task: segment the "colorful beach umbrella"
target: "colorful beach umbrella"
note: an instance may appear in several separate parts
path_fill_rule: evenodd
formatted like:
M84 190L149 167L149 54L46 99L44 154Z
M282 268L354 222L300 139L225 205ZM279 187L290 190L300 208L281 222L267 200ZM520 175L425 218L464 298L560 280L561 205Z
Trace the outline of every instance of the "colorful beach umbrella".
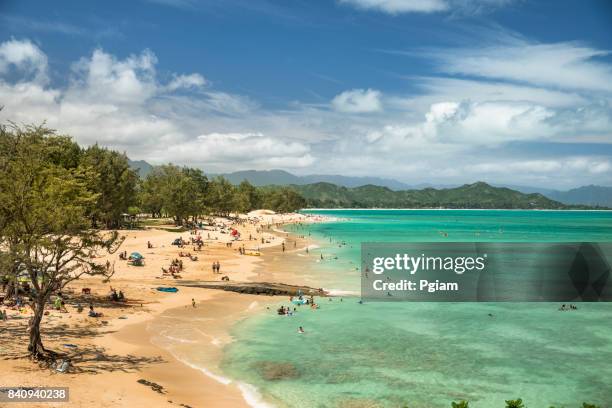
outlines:
M137 259L144 259L144 257L138 252L133 252L130 254L130 258Z

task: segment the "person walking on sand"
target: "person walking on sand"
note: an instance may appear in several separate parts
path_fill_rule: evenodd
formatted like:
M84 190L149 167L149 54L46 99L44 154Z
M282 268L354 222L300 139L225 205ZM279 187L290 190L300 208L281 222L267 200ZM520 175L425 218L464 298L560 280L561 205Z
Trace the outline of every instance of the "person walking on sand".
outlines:
M192 298L192 307L195 308L196 308L196 303L194 298Z

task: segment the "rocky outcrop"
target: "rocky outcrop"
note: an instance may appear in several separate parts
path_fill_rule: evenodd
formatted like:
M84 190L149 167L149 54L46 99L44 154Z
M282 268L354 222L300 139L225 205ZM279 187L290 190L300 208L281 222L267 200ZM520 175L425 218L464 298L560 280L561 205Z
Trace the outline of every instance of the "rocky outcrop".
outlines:
M306 296L312 295L317 296L328 296L327 292L320 288L318 289L306 286L291 285L280 283L256 282L230 282L208 281L182 281L179 286L197 287L202 288L223 290L246 294L264 295L273 296L296 296L300 293Z

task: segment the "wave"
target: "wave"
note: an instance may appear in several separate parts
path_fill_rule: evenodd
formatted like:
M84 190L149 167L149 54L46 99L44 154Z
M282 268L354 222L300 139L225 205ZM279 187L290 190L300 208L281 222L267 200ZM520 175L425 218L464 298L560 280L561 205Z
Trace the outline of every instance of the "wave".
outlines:
M355 291L338 289L337 289L324 289L332 296L357 296L361 295L359 291Z
M224 385L228 385L232 383L232 379L216 374L212 372L206 368L193 363L186 359L182 359L170 350L169 350L173 357L182 363L188 366L193 369L200 371L208 377Z
M260 392L252 385L245 383L241 382L237 382L237 385L241 392L244 399L248 405L254 408L274 408L274 406L264 401L262 396Z
M191 368L199 371L208 377L224 385L236 384L245 402L252 408L275 408L274 406L264 401L263 397L256 387L250 384L242 382L235 382L230 378L216 374L206 368L193 363L186 359L181 358L170 350L168 350L173 356L177 360Z
M193 340L186 339L179 337L172 336L167 334L166 333L165 331L161 331L159 334L163 337L167 339L181 343L198 343L197 341Z

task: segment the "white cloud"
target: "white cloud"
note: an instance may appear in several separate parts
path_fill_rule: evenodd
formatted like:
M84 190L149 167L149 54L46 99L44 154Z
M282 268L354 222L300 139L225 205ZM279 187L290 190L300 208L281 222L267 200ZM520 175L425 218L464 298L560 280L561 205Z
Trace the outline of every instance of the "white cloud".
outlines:
M207 84L207 82L203 76L196 73L197 74L183 75L175 75L171 82L167 86L168 91L174 91L179 89L183 89L200 88Z
M340 3L350 5L362 10L373 10L394 15L402 13L423 13L446 12L456 12L466 14L478 14L486 11L492 9L506 5L515 0L339 0Z
M426 54L439 62L438 68L443 72L485 78L498 79L536 85L540 87L551 87L559 89L580 90L599 92L603 91L612 92L612 67L598 59L609 55L610 51L597 49L576 43L537 44L515 39L512 43L494 46L454 50L441 50Z
M28 40L21 41L12 39L0 44L0 74L5 74L12 68L20 71L24 74L33 75L38 82L45 82L47 78L46 72L48 63L46 55L34 44Z
M420 103L431 104L438 100L449 100L464 99L467 95L472 102L498 101L513 101L530 102L549 107L569 107L587 103L588 98L573 91L564 91L542 88L537 86L516 84L498 81L476 80L442 77L419 77L415 78L406 78L423 90L424 94L416 98L407 99L397 98L391 102L401 107L412 108L411 102L416 100Z
M531 160L527 160L507 162L503 161L499 162L488 162L466 166L465 170L476 174L483 173L509 173L507 172L546 174L554 173L561 174L565 174L580 171L585 171L592 174L598 174L606 172L611 169L611 164L609 160L604 158L580 157L570 157L561 159Z
M286 168L296 168L308 166L314 163L314 159L310 154L310 149L308 145L297 142L280 140L257 132L255 133L213 133L200 135L195 139L184 143L168 146L168 153L171 157L175 157L184 162L208 166L217 166L232 163L235 168L247 169L252 168L268 168L281 165Z
M334 97L332 101L332 107L339 112L358 113L374 112L382 110L381 95L379 91L371 89L355 89L346 91Z
M349 4L362 9L370 9L384 12L392 14L411 12L422 12L424 13L442 11L447 10L448 6L447 2L443 0L340 0L341 3Z
M150 50L145 50L139 55L132 55L124 60L120 60L100 49L96 49L90 58L82 58L73 67L74 74L72 84L69 92L73 93L75 97L89 99L97 101L110 101L114 103L139 103L152 97L158 92L158 85L156 81L155 66L157 62L156 56Z
M244 168L264 168L275 165L291 168L311 165L316 160L310 153L310 145L285 136L273 136L281 133L273 122L265 125L265 113L257 112L258 105L246 97L213 90L204 90L191 96L176 94L183 89L200 89L207 84L205 78L197 73L185 75L174 74L168 83L159 82L156 70L157 57L149 50L120 59L100 49L94 50L91 56L82 58L73 65L68 84L65 88L53 88L33 80L11 83L1 80L9 64L22 75L27 75L35 67L39 75L47 75L46 56L37 46L28 41L12 41L0 44L0 57L3 64L0 73L0 105L6 105L0 113L0 121L8 119L23 123L39 123L46 121L47 125L73 136L80 143L88 145L98 142L104 145L124 151L136 158L144 158L158 163L169 162L200 166L210 170L224 171L233 168L239 161ZM272 135L242 130L252 125L240 118L256 116L264 129L269 129Z

